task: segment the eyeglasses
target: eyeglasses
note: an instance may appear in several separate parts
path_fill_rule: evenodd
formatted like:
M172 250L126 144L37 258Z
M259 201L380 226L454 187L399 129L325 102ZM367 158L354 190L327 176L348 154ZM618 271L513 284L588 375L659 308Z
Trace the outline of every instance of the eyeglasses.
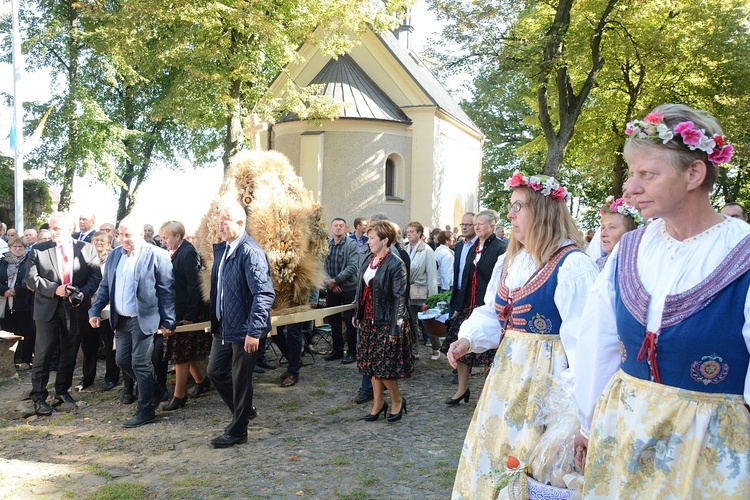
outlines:
M473 223L461 223L460 226L463 227L470 227L474 225Z
M523 206L527 204L527 203L519 201L517 201L508 205L508 212L509 212L519 213Z

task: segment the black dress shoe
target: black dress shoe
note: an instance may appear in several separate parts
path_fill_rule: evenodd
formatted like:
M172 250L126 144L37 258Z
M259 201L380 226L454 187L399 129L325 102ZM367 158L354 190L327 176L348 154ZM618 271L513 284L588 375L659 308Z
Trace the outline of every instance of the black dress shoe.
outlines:
M270 370L274 370L277 369L277 366L269 362L265 357L262 357L256 360L256 366L258 366L264 369Z
M138 412L134 417L129 420L125 421L122 425L127 428L132 428L141 426L155 421L155 415L152 413L146 413Z
M119 384L116 382L108 381L104 383L103 390L104 392L108 391L116 387Z
M331 361L341 359L345 356L344 355L342 351L333 351L324 357L325 362L326 361Z
M179 398L174 396L168 404L163 406L161 410L168 411L172 411L178 409L182 407L186 404L188 398L187 393L183 398Z
M402 398L402 406L400 410L397 414L389 414L387 418L387 422L395 422L401 419L403 414L409 413L407 411L407 403L405 398Z
M123 393L121 396L120 401L124 404L128 405L134 403L136 399L134 395L132 394L127 393Z
M256 364L255 364L253 368L253 372L256 374L261 374L266 373L264 372L266 371Z
M468 403L470 396L470 388L467 388L467 389L462 395L457 398L450 398L444 402L446 405L453 406L459 405L461 400L463 399L465 403Z
M207 376L202 382L195 385L191 393L189 393L189 398L196 398L205 392L209 390L211 386L210 380Z
M233 436L229 434L225 434L211 440L210 441L211 446L215 448L227 448L238 444L247 443L247 433L240 436Z
M341 364L345 364L343 365L350 364L356 362L356 355L348 353L347 354L341 361Z
M52 407L44 401L35 401L34 406L36 415L43 416L47 416L52 415L53 411Z
M75 400L67 393L63 393L55 396L52 405L54 408L63 404L68 404L75 405Z
M369 392L360 391L353 401L356 404L362 404L373 400L373 393Z

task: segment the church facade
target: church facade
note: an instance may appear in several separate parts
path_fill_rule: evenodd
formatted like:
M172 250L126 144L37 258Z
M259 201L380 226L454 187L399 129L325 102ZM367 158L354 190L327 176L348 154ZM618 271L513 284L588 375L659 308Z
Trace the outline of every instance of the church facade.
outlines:
M413 219L428 227L457 226L463 213L478 210L483 134L414 53L392 33L378 34L366 32L352 52L334 59L324 54L314 45L301 46L300 51L304 62L293 65L275 80L271 88L275 96L281 97L291 77L297 85L320 84L325 93L342 106L343 111L338 119L321 123L301 121L294 116L286 117L268 128L267 146L287 156L323 208L323 219L328 222L335 217L344 217L350 224L355 217L383 213L403 227Z

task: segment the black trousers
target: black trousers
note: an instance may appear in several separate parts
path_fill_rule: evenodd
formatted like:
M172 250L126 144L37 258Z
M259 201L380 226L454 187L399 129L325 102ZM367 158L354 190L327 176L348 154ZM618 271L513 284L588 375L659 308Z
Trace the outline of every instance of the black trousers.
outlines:
M116 384L119 382L120 369L116 363L116 351L113 349L115 336L110 324L109 320L101 321L101 325L98 330L99 336L104 344L106 365L105 378L105 382L112 382ZM86 378L86 373L84 370L84 381Z
M326 320L331 326L333 350L337 352L344 352L344 341L342 325L342 315L347 324L346 333L346 337L348 353L356 356L357 333L355 328L351 324L351 320L354 311L352 310L344 313L340 313L327 317ZM355 300L356 290L344 291L338 294L328 291L326 297L326 306L329 307L350 304Z
M301 359L303 342L302 331L304 323L299 323L283 326L273 338L273 339L288 362L287 372L298 378L301 365Z
M209 378L224 402L232 414L231 424L225 428L225 433L234 436L242 436L246 434L249 420L249 416L253 408L253 392L252 379L254 366L258 351L251 354L244 351L244 342L232 342L222 343L222 335L214 333L207 372Z
M82 322L87 320L87 310L73 307L67 300L57 298L58 303L55 313L50 321L36 321L36 329L35 358L32 370L32 389L29 397L34 401L45 401L48 396L47 385L49 381L50 362L54 353L55 345L59 340L60 350L60 358L56 374L55 387L56 396L67 393L72 385L73 374L75 367L77 353L80 345L80 329Z

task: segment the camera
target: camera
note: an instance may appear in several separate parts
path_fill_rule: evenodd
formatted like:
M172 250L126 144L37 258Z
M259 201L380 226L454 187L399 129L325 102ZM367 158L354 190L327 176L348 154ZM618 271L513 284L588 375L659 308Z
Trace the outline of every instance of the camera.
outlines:
M73 307L78 307L83 303L84 299L84 295L78 287L72 286L67 286L67 290L69 294L68 298Z

